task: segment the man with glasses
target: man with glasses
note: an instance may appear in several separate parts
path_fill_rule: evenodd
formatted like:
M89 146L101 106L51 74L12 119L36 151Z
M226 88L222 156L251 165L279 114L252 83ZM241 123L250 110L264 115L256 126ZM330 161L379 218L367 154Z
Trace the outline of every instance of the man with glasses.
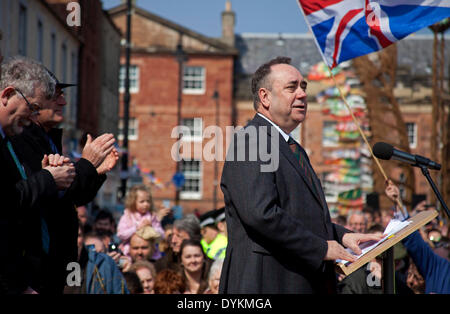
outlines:
M114 147L115 139L113 134L104 134L94 139L89 135L82 151L81 158L75 163L76 177L72 185L53 199L39 203L39 211L43 212L49 228L49 248L44 261L42 271L38 272L33 284L33 288L40 293L53 294L62 294L68 273L67 268L68 263L77 261L77 249L78 221L76 207L85 205L93 200L106 179L106 173L116 165L118 158L118 152ZM42 158L46 155L54 154L57 156L62 155L62 136L63 130L57 127L64 121L64 109L67 105L64 95L64 89L73 85L59 82L55 75L46 69L45 84L53 88L52 94L36 102L41 107L38 114L31 117L32 123L24 127L24 131L19 135L14 137L12 141L14 148L23 162L34 172L39 171Z
M75 177L75 169L72 164L64 163L64 157L60 156L48 155L41 159L41 166L39 170L33 173L18 157L10 141L11 137L22 132L24 128L31 124L30 117L34 112L35 116L40 104L45 98L47 90L41 80L46 74L44 70L39 64L23 58L15 58L2 65L1 69L0 92L0 171L1 175L0 184L0 239L2 239L2 247L0 251L0 294L17 294L31 291L30 273L33 263L30 262L35 259L36 251L40 252L46 239L45 226L42 222L40 212L34 209L37 203L56 196L59 190L67 189L72 183Z
M26 104L30 110L31 111L31 115L29 116L38 115L39 113L39 111L43 108L37 103L30 103L28 100L19 89L15 88L16 92L18 92L24 99L26 103Z

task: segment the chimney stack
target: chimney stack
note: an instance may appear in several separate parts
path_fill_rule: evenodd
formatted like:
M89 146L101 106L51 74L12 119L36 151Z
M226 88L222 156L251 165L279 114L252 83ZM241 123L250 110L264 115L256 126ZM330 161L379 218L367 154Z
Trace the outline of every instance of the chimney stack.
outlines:
M230 0L227 0L225 6L225 11L222 12L222 41L229 45L233 47L235 46L235 36L234 32L235 22L235 13L232 11L231 2Z
M136 0L132 0L132 7L135 7L136 5ZM127 0L121 0L122 5L123 4L127 4Z

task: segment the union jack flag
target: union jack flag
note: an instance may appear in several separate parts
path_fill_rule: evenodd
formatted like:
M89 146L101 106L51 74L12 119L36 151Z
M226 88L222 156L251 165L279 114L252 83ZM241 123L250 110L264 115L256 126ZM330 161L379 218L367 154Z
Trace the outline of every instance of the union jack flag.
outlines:
M300 7L311 30L325 62L332 68L336 67L341 62L376 51L380 50L388 46L412 33L446 18L450 16L450 0L298 0Z

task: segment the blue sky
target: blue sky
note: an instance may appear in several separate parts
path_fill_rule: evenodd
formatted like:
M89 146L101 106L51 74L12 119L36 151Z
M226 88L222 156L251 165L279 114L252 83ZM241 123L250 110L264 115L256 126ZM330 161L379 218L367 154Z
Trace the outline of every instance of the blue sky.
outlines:
M235 33L307 33L309 30L296 0L231 0L233 10L236 14L236 20ZM176 23L210 37L221 37L221 13L224 9L226 0L137 0L137 5L151 12ZM119 0L103 0L104 8L108 9L118 5L123 1ZM424 34L431 34L431 31L426 28L417 33Z
M236 24L235 33L306 33L308 29L296 0L231 0L233 10L236 14ZM210 37L221 37L221 13L225 7L225 0L137 0L137 5L151 12L183 26ZM104 8L108 9L121 3L121 0L103 0Z

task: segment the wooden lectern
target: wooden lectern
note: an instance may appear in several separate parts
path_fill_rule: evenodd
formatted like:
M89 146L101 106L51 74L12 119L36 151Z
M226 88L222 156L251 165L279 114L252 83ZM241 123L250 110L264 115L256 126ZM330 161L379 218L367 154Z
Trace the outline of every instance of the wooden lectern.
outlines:
M349 275L381 254L385 252L383 259L383 275L384 279L385 293L394 293L394 270L395 272L394 261L393 246L412 233L431 221L438 216L438 212L434 210L427 210L419 213L411 218L407 220L412 222L407 226L362 256L354 262L345 264L341 263L336 264L336 271L345 275Z

